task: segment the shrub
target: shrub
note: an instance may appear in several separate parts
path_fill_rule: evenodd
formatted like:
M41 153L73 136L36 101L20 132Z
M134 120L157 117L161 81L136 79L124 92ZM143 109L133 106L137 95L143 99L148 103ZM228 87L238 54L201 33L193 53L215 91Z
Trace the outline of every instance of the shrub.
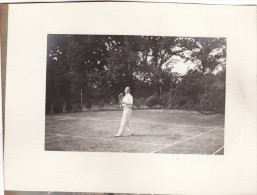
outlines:
M87 101L86 104L86 108L92 108L92 104L91 101Z
M145 104L150 108L151 108L156 105L159 104L159 98L155 95L149 97L145 100Z
M223 114L225 113L225 71L222 71L217 74L217 75L210 77L208 77L204 78L204 83L208 83L204 85L204 92L200 97L200 108L203 110L205 110L217 112Z
M72 111L73 107L69 102L66 106L66 108L65 108L67 112L68 112Z
M170 95L170 96L167 107L170 109L176 109L183 108L185 107L186 99L185 97L178 95Z
M139 108L145 104L145 98L136 98L135 101L135 105L138 109Z
M73 105L73 111L77 112L81 112L82 111L82 107L80 103Z
M214 111L219 113L224 114L225 112L225 92L222 90L215 88L212 87L209 89L213 90L207 93L203 94L202 98L201 99L200 105L202 110Z
M169 92L166 92L165 94L164 92L160 98L160 103L163 107L167 107L169 103L171 95Z
M62 106L59 104L55 104L53 107L53 109L54 113L58 113L62 112Z
M193 109L200 110L198 109L209 111L221 113L225 113L225 71L222 71L215 75L210 73L208 74L203 74L193 71L191 71L181 79L181 81L173 88L168 92L163 93L160 99L161 105L167 108L172 109Z
M98 104L100 107L104 107L105 103L103 99L101 99L98 103Z

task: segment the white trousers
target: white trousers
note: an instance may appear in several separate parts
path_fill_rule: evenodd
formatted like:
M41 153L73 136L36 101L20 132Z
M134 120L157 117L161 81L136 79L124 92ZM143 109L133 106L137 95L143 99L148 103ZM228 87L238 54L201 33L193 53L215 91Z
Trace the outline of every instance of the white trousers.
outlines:
M118 133L119 134L121 135L123 132L125 128L131 133L134 133L133 127L131 125L129 121L132 113L132 109L127 107L124 107L123 113L120 126Z

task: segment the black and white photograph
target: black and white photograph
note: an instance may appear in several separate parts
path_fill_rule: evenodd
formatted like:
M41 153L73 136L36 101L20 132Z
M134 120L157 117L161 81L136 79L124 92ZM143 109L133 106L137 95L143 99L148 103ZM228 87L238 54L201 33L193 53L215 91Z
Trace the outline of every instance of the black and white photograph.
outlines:
M85 2L61 3L15 4L9 6L8 13L8 22L6 70L4 133L4 188L7 195L47 195L131 195L217 194L256 194L256 45L256 6L241 6L165 3L123 2Z
M45 151L113 152L134 153L196 154L219 155L224 155L224 132L225 110L226 76L226 54L227 46L225 37L142 36L134 35L101 35L67 34L47 34L47 43L45 126Z

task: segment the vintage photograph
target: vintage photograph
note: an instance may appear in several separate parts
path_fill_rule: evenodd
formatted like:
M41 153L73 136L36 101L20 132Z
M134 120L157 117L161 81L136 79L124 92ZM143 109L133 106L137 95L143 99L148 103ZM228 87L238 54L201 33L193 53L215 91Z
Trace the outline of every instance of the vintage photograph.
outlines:
M225 37L197 37L118 35L86 35L64 34L48 34L47 39L46 89L45 108L45 151L113 152L134 153L196 154L215 155L224 155L225 94L226 90L226 54L227 46Z

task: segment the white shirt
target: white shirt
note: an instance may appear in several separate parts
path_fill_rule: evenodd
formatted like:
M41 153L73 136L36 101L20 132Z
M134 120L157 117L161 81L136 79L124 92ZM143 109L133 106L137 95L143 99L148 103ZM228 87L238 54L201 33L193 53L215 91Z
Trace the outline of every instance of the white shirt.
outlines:
M122 101L127 104L123 104L121 105L124 107L126 107L131 108L133 103L133 98L131 94L130 93L126 93L126 95L124 96ZM126 105L128 104L132 104L130 105Z

